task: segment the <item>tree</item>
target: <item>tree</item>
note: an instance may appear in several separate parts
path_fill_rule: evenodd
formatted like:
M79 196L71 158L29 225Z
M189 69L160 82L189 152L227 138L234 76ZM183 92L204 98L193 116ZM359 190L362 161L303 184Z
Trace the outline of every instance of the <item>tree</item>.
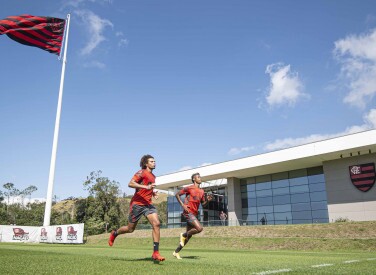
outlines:
M28 194L29 198L29 203L31 200L31 194L38 190L38 188L36 186L32 185L30 185L30 186L23 190L23 191L25 194L26 197Z
M87 179L83 184L85 189L89 191L89 195L95 199L88 202L87 207L87 213L86 220L90 220L92 224L96 227L101 226L97 223L100 221L104 226L107 222L110 227L115 226L119 226L119 206L117 202L118 195L120 190L118 182L109 180L107 177L101 177L102 171L91 172Z
M12 183L7 183L3 185L3 189L4 187L7 191L8 189L8 192L4 192L4 193L7 197L7 212L8 214L9 203L9 199L11 195L11 191L14 187L14 184Z

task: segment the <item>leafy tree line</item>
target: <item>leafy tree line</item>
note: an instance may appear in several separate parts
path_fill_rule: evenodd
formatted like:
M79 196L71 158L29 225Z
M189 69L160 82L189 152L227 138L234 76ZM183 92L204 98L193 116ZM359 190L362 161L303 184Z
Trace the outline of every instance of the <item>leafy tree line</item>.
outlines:
M129 204L132 196L128 196L121 192L119 183L102 176L102 171L92 171L83 184L84 189L88 191L88 198L78 198L70 197L58 203L54 200L53 204L51 218L51 225L78 223L85 223L85 232L90 235L103 233L112 229L117 228L128 223ZM0 224L12 224L41 226L43 222L45 203L43 202L28 203L26 207L21 203L15 204L4 204L5 199L8 203L10 198L14 196L14 185L9 186L8 183L3 185L3 188L9 191L3 192L0 189ZM158 210L162 225L167 222L167 202L165 201L155 205ZM144 218L139 221L139 228L148 225L148 221ZM29 187L28 192L35 190ZM12 194L9 190L13 190Z

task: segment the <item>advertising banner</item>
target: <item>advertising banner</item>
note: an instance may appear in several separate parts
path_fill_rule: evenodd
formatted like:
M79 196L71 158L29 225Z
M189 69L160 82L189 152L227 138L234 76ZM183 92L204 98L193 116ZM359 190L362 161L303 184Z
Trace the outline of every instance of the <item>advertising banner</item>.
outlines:
M47 226L42 227L24 226L0 226L0 242L24 242L59 243L66 244L73 243L78 244L83 243L84 224L68 224L70 225Z

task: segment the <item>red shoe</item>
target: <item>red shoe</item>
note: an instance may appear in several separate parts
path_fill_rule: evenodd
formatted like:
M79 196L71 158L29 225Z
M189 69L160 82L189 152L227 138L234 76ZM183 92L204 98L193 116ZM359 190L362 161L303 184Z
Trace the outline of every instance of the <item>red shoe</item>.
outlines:
M166 259L160 255L159 252L160 251L154 251L152 255L152 259L155 261L163 261Z
M116 236L114 235L115 231L113 230L110 235L108 242L109 246L113 246L113 244L115 240Z

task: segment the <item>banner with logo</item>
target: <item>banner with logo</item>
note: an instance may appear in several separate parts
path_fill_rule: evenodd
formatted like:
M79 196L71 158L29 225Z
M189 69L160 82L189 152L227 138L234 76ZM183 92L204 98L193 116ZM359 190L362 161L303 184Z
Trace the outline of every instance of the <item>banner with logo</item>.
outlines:
M43 227L23 226L0 226L0 242L30 242L39 243L37 242L46 243L65 243L63 244L75 243L76 244L83 243L84 224L71 224L67 225L47 226Z

